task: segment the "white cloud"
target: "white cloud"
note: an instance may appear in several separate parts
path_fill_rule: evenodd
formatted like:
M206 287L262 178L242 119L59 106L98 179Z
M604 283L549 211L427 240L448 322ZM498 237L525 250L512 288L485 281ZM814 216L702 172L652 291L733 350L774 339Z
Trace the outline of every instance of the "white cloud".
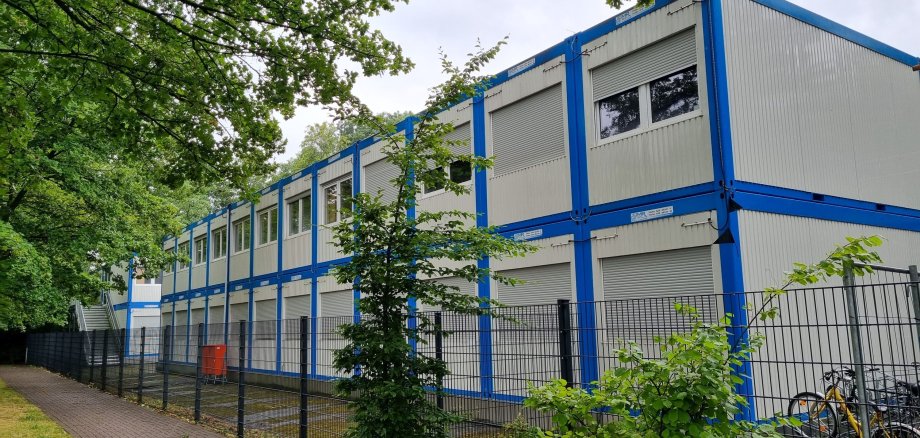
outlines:
M359 79L354 92L375 111L413 111L422 108L430 88L442 80L438 52L439 47L456 61L462 61L480 38L484 45L490 45L507 35L511 38L494 62L485 69L484 73L495 73L514 65L578 32L604 20L617 13L600 0L509 0L503 1L469 0L457 1L435 0L413 0L407 5L399 5L395 12L371 19L372 25L401 46L417 66L411 73L397 77L371 77ZM792 0L796 4L916 56L920 53L920 33L916 24L920 21L920 0ZM321 108L299 108L292 119L281 122L283 133L288 142L287 151L275 159L284 160L296 153L307 125L328 120L328 115Z

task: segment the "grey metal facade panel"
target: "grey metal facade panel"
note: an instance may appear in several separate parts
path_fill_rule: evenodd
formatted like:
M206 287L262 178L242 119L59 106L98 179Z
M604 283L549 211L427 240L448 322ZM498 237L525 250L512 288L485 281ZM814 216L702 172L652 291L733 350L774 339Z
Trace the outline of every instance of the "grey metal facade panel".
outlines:
M601 99L650 81L697 63L696 40L694 30L690 29L672 36L592 70L593 94L595 100Z
M568 299L572 297L570 263L559 263L557 264L547 265L501 271L502 275L522 280L523 284L513 286L498 284L496 289L498 301L507 306L514 306L544 304L554 304L560 299Z
M320 294L320 317L327 317L350 316L354 315L354 304L355 306L354 294L352 290L344 290L342 291L328 292Z
M310 295L302 295L298 296L285 297L283 302L284 308L284 319L294 319L306 316L310 316L311 306L311 299Z
M395 200L398 194L398 188L392 181L398 177L400 173L399 167L391 163L385 159L381 159L364 167L364 186L362 191L371 195L377 195L379 191L382 194L381 201L385 203L389 203Z
M716 290L713 281L711 248L707 246L687 248L600 259L603 282L604 300L613 300L649 298L682 295L713 294Z
M209 310L208 321L209 325L212 324L220 324L224 323L224 317L225 319L224 310L226 308L222 305L212 305Z
M726 50L727 78L736 179L800 190L920 209L920 199L913 188L920 185L920 148L916 147L920 132L920 82L908 66L837 36L749 0L725 2Z
M191 318L190 325L196 326L200 323L204 323L204 316L205 308L199 308L197 309L192 309L191 314Z
M158 316L133 316L132 330L139 329L143 327L152 328L159 327L159 322L160 320Z
M459 155L469 155L473 153L472 149L471 122L467 122L454 127L454 130L444 136L444 140L460 142L464 142L464 144L459 144L451 146L452 153Z
M502 176L535 165L565 156L565 133L564 98L561 85L556 85L496 110L491 114L493 134L493 150L495 158L493 170L495 176Z
M255 301L255 321L271 321L277 319L277 299L270 299L268 300Z
M189 316L187 310L176 310L175 313L175 324L173 325L180 326L186 326L189 324L188 320Z

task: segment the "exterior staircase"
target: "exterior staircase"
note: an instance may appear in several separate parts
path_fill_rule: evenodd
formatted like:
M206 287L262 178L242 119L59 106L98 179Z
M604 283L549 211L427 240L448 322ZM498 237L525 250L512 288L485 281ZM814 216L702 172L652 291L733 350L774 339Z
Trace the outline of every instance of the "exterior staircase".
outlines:
M87 364L102 365L104 352L108 357L105 361L109 364L114 364L118 362L121 351L122 341L116 333L110 309L110 304L104 304L85 306L78 302L73 302L73 310L78 330L84 334L83 347L85 358ZM108 345L104 345L104 331L110 331L107 337ZM96 331L96 342L92 340L94 331Z

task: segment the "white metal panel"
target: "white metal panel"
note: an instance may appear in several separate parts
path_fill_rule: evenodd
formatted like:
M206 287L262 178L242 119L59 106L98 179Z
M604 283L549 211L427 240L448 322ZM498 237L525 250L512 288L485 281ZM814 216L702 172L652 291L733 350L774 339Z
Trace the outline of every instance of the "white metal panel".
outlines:
M257 246L254 251L255 257L253 266L254 276L277 272L278 260L278 256L277 241L260 246Z
M249 320L249 305L247 301L242 303L237 303L231 304L230 309L230 324L237 325L240 320Z
M363 171L364 184L362 186L362 191L373 196L381 194L381 202L385 203L389 203L395 200L398 194L399 188L393 181L399 177L400 173L399 167L385 159L382 159L369 164L365 165Z
M161 327L166 327L164 326L172 325L173 317L173 312L171 311L164 311L161 316Z
M567 211L571 209L571 185L569 177L569 161L564 157L518 172L489 180L489 225L502 225L528 219ZM537 198L541 202L533 202Z
M353 156L348 156L338 160L317 171L317 174L319 186L322 186L329 182L344 176L352 172Z
M176 326L187 326L189 323L189 313L186 307L186 302L181 303L183 309L175 311L175 319L174 321Z
M132 315L133 319L132 324L132 330L138 330L143 327L149 328L147 330L152 330L156 329L160 327L160 320L159 316ZM139 348L132 344L132 349ZM136 343L140 341L134 341ZM137 336L139 337L139 333Z
M334 244L333 237L333 233L332 229L320 224L317 228L317 253L318 262L323 262L338 259L345 256L338 246Z
M312 175L310 174L303 175L303 171L300 172L303 176L293 180L284 187L284 195L285 199L296 197L312 189Z
M209 309L208 320L210 326L214 326L224 324L225 314L225 306L222 304L224 300L220 300L220 304L212 304Z
M312 250L311 252L312 231L308 231L285 239L283 247L283 269L286 270L311 264Z
M209 282L209 286L225 284L226 280L227 262L226 258L222 258L218 260L211 263L209 275L210 279Z
M163 296L168 295L173 293L174 273L164 273L163 276L161 288Z
M570 263L574 260L572 240L573 235L563 235L550 238L531 240L527 242L536 247L536 251L522 257L508 258L499 260L495 259L491 260L491 266L493 270L501 271L553 264L566 263ZM534 232L543 232L539 229Z
M204 323L204 308L198 308L192 309L191 316L191 325L196 326L200 323Z
M724 16L726 28L726 54L736 179L920 209L920 200L914 188L920 185L920 148L916 147L920 132L920 105L920 82L908 66L752 1L726 2Z

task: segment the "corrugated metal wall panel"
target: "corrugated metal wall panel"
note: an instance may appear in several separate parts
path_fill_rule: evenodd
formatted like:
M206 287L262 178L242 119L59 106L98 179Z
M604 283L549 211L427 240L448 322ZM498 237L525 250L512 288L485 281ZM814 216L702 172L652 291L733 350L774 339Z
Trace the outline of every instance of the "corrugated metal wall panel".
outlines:
M191 321L190 325L196 326L200 323L204 323L204 308L199 308L197 309L192 309L191 314Z
M712 181L713 175L708 119L704 116L695 117L589 148L588 155L588 169L591 204L597 205Z
M496 291L496 297L503 305L514 306L544 304L555 304L558 299L573 299L570 266L569 262L558 264L548 265L502 271L503 275L521 280L525 283L514 286L497 284Z
M493 152L495 157L493 171L494 176L502 176L532 166L565 156L565 131L564 98L561 85L555 85L495 111L491 115L493 134Z
M244 251L242 252L231 256L230 267L231 271L230 276L230 281L248 278L250 273L249 265L250 251ZM231 250L232 252L232 245Z
M224 311L225 307L221 304L219 305L212 305L209 310L208 321L210 326L212 325L223 324L225 316Z
M603 282L604 300L648 298L679 295L714 294L711 249L708 245L697 247L608 258L600 260Z
M283 250L283 262L285 270L308 265L311 264L311 246L312 232L306 232L284 240Z
M161 327L164 327L172 324L172 321L173 315L171 311L164 311L161 316Z
M304 316L310 316L311 306L311 300L310 295L302 295L298 296L285 297L283 302L284 308L284 319L297 319Z
M255 312L256 310L255 319L257 321L271 321L277 319L277 302L274 298L269 300L263 300L255 302Z
M214 262L211 263L209 275L210 277L209 281L209 285L217 285L225 283L226 279L227 262L226 258L222 258Z
M175 326L186 326L189 324L188 319L189 315L187 310L177 310L175 313ZM186 303L182 303L183 307Z
M253 265L254 272L254 276L262 275L269 273L273 273L277 271L278 259L277 241L254 249L255 261Z
M159 327L159 317L155 316L133 316L132 330L138 330L143 327L147 327L148 329L147 333L150 333L150 330ZM135 348L133 345L131 349ZM137 336L139 337L139 333Z
M388 203L394 201L398 193L398 187L391 182L400 175L399 168L385 159L381 159L364 167L364 184L363 191L368 194L375 195L379 192L382 194L381 202Z
M920 199L912 188L920 185L920 149L915 147L920 134L920 105L920 82L908 66L759 4L745 0L725 3L726 49L735 169L736 179L920 209Z
M317 227L317 262L324 262L337 259L344 257L344 255L340 250L333 242L333 231L327 227L321 225Z
M540 164L525 170L490 179L488 189L489 221L490 225L501 225L571 210L571 181L569 177L569 161L563 157L549 162ZM540 202L533 201L538 198Z
M594 99L598 100L663 76L691 65L697 63L695 34L693 30L687 30L609 63L593 70L592 74Z
M461 155L469 155L473 153L471 135L471 122L467 122L455 126L453 131L444 136L444 140L451 141L464 142L464 144L459 144L451 146L451 150L454 154Z

